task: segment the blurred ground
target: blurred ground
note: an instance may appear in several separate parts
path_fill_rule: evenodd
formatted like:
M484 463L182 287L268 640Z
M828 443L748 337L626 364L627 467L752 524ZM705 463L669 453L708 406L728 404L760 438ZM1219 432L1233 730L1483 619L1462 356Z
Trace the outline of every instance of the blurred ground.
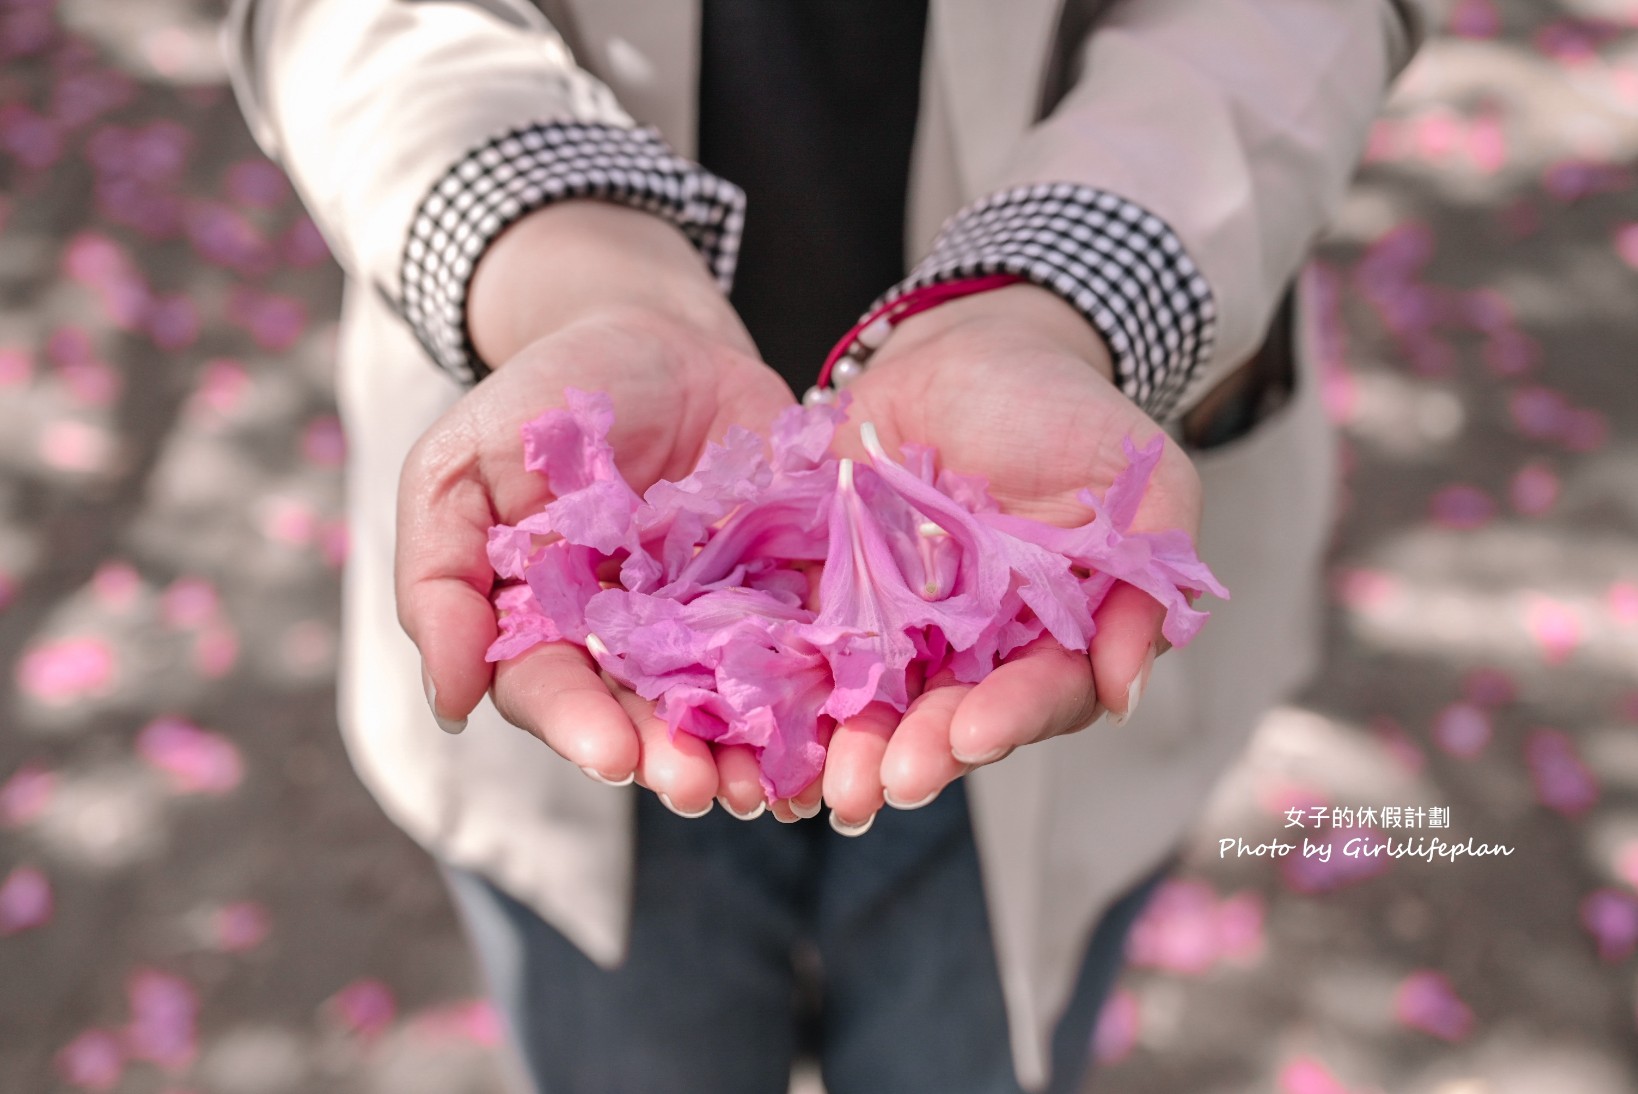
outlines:
M1401 87L1312 281L1332 412L1345 433L1348 500L1337 539L1324 676L1270 722L1199 824L1184 873L1164 891L1133 941L1133 965L1099 1030L1097 1094L1365 1094L1617 1094L1638 1089L1638 207L1638 3L1465 1ZM332 724L343 441L330 403L328 363L339 277L280 175L256 154L225 89L204 0L0 0L0 1091L498 1093L497 1033L431 864L383 819L351 775ZM1347 857L1347 839L1387 837L1510 845L1511 856L1452 861ZM1219 857L1220 839L1335 843L1332 859ZM1383 828L1382 808L1443 810L1449 827Z

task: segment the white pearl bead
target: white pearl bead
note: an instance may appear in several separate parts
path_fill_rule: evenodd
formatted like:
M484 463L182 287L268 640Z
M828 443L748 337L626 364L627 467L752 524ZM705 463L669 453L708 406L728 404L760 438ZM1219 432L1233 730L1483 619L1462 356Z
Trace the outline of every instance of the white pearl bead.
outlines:
M857 358L846 356L838 360L834 365L831 372L831 383L838 388L844 387L860 377L864 371L864 365Z
M887 316L880 316L865 326L859 333L857 337L858 342L869 350L875 350L885 343L892 329L892 324Z
M812 408L831 405L836 401L836 392L830 388L822 388L815 386L808 389L805 393L802 400L804 406Z

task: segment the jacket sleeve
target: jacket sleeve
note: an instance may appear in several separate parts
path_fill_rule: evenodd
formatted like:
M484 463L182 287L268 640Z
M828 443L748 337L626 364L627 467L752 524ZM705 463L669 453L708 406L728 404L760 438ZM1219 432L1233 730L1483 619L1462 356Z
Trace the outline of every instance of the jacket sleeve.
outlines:
M994 186L1067 180L1134 201L1169 228L1210 289L1208 350L1186 366L1182 402L1209 388L1252 353L1301 261L1339 207L1391 81L1410 59L1428 23L1427 4L1402 0L1120 0L1096 24L1080 51L1075 82L1048 117L1028 133Z
M352 276L373 286L409 323L433 359L463 380L476 380L486 371L472 352L464 321L465 287L484 248L511 222L548 201L585 195L626 202L665 215L694 240L721 283L731 279L744 201L737 189L674 154L654 129L639 128L605 85L576 64L564 40L527 0L235 0L224 32L236 94L258 143L285 169L338 259Z
M1252 354L1305 255L1340 203L1387 88L1418 43L1428 15L1411 0L1070 0L1063 9L1060 50L1049 66L1051 110L979 181L982 197L947 220L926 255L884 301L927 284L993 273L1019 275L1056 292L1079 310L1108 342L1121 388L1159 421L1174 418Z

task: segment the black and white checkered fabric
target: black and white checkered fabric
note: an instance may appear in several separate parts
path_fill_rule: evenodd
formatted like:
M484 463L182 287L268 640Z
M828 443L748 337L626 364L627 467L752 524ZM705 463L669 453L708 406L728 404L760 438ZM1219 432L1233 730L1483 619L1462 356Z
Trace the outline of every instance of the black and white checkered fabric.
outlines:
M551 122L520 127L493 138L457 162L430 191L415 215L402 259L400 310L434 361L466 383L476 382L489 371L474 351L465 322L466 291L479 258L501 231L524 215L554 200L592 197L622 203L660 215L681 229L699 250L725 292L731 284L743 230L745 198L741 189L675 154L656 131L577 122Z
M925 285L994 274L1014 274L1058 293L1094 325L1110 347L1120 388L1157 421L1167 418L1200 365L1209 358L1215 327L1215 307L1210 288L1169 227L1147 210L1118 196L1080 184L1052 183L1021 186L993 193L956 214L943 226L928 256L878 302L877 307Z

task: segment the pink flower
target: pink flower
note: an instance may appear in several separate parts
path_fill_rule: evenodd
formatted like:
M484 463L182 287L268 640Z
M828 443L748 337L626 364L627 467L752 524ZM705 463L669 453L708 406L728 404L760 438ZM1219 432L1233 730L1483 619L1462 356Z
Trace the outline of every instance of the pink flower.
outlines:
M1177 530L1149 533L1129 531L1148 481L1163 452L1163 440L1157 436L1141 452L1126 438L1122 447L1130 462L1102 499L1085 489L1078 496L1095 514L1093 521L1076 529L1060 529L1001 514L981 514L979 519L1034 542L1107 579L1123 581L1146 592L1166 608L1162 634L1175 646L1187 645L1203 624L1208 614L1191 606L1187 594L1208 592L1226 600L1229 594L1197 557L1187 534Z
M947 665L960 681L978 682L1016 648L1045 632L1069 649L1087 650L1094 631L1093 612L1116 580L1127 580L1165 604L1167 637L1182 645L1206 617L1187 603L1186 591L1222 591L1182 533L1134 533L1129 530L1161 448L1126 449L1132 462L1101 499L1084 492L1094 518L1080 529L1053 528L1001 515L980 479L938 471L932 449L906 445L903 466L888 457L868 423L861 430L871 462L837 461L828 450L846 408L790 408L774 423L769 443L737 426L705 451L690 476L653 484L640 498L619 472L608 436L615 418L608 396L568 389L566 404L524 427L525 466L546 476L553 500L516 524L489 530L488 560L505 585L494 595L500 631L488 659L515 657L541 642L568 641L583 645L612 678L654 703L672 731L755 749L768 796L791 797L819 775L831 726L877 701L906 710L912 664L930 672ZM823 561L815 611L808 566Z

